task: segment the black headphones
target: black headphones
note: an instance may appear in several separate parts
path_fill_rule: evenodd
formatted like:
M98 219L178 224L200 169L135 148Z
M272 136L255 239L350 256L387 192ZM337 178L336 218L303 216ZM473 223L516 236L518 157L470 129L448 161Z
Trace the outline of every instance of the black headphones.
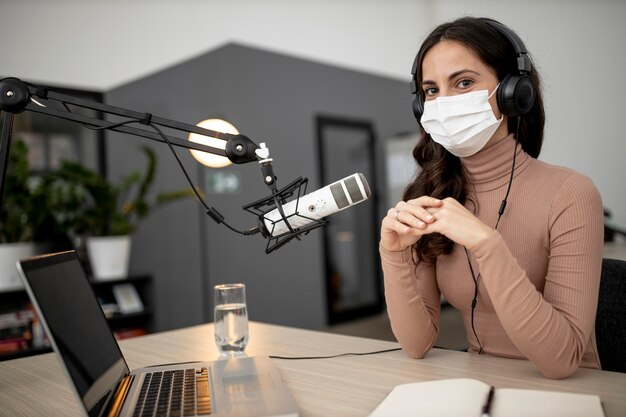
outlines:
M531 68L531 62L524 44L520 38L514 32L504 25L491 19L481 19L495 29L505 37L513 47L517 56L517 67L519 74L507 74L501 82L496 93L498 107L503 114L510 117L515 117L524 115L530 111L534 104L536 96L536 90L533 82L529 75ZM414 116L419 124L424 110L424 101L421 94L417 91L417 81L416 74L420 55L418 54L415 59L411 70L412 76L411 89L411 93L415 95L412 105Z

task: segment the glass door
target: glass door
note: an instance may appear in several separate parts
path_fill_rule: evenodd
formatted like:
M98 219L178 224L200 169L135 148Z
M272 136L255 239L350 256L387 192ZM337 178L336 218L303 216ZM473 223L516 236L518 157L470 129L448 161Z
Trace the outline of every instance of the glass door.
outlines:
M326 269L327 303L329 324L332 324L381 312L383 307L382 282L378 251L378 234L377 193L373 186L376 178L374 155L375 138L372 124L368 121L351 120L324 116L318 116L316 120L321 179L321 185L327 185L355 173L362 173L368 181L372 194L368 200L328 217L329 223L324 230L324 249Z

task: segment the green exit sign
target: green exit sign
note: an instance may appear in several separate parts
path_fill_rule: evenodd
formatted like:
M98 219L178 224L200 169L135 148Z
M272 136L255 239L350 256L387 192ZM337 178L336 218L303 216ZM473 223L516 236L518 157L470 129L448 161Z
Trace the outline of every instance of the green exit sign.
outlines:
M241 185L241 180L239 172L231 171L227 171L225 172L211 172L206 174L206 189L208 193L217 194L224 194L239 193Z

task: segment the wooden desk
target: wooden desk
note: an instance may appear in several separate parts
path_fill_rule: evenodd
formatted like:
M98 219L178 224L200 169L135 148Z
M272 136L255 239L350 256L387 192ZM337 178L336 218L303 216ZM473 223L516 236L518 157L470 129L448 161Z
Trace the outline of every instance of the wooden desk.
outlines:
M401 351L365 356L350 356L331 359L290 361L274 359L273 361L293 394L302 411L302 417L324 416L343 417L363 417L368 415L396 384L439 379L465 377L475 378L498 387L515 387L597 394L601 397L608 417L622 416L626 414L626 374L580 369L570 378L557 381L544 379L530 362L435 349L424 360L411 360ZM78 416L82 415L54 354L45 354L0 363L0 416ZM329 355L347 352L364 352L397 347L397 343L255 323L251 323L251 339L247 351L249 355L270 355L293 356ZM122 350L131 368L163 363L216 359L217 353L213 340L213 326L209 324L121 341Z

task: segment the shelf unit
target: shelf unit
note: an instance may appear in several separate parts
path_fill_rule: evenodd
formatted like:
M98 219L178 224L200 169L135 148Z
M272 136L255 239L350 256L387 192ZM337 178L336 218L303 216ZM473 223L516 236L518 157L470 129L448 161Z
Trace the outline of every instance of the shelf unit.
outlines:
M90 281L94 292L101 304L110 307L116 306L118 303L114 294L114 287L124 285L132 285L143 307L140 311L124 313L117 311L106 313L107 309L103 308L110 327L118 339L150 333L153 327L152 290L152 278L148 275L135 275L127 278L103 281ZM27 312L33 308L27 293L24 289L0 291L0 348L4 340L12 338L11 333L17 334L21 332L30 335L24 338L29 340L23 343L24 347L18 350L4 351L0 350L0 361L49 352L51 347L43 345L35 345L38 322L37 315L31 312L32 320ZM15 321L15 327L10 326Z

